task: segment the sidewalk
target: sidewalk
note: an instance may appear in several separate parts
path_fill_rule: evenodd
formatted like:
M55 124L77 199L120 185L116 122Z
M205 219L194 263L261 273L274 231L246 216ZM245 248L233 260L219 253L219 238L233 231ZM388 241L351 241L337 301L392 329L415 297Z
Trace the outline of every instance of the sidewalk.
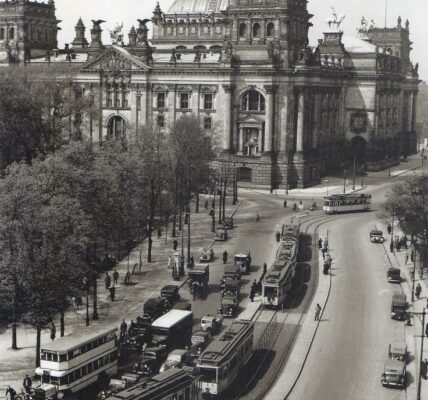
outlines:
M302 372L316 334L319 324L322 320L323 313L328 301L331 287L331 275L323 275L323 260L322 253L318 250L318 282L316 291L306 314L302 321L300 330L289 357L276 381L266 396L266 399L273 400L282 400L287 398L293 389ZM320 230L313 240L318 241L318 237L325 239L328 235L328 231L324 230ZM315 308L318 303L321 307L321 311L318 322L315 318ZM330 249L333 258L332 269L334 269L334 249Z
M116 299L112 303L108 298L108 292L104 286L104 273L99 275L97 283L99 320L93 322L91 318L90 324L104 327L119 326L123 318L129 321L141 314L144 302L149 298L159 296L160 290L163 286L171 282L184 285L186 277L177 282L172 280L171 271L167 267L168 256L174 253L172 243L174 239L170 236L171 226L169 226L167 239L163 228L161 238L153 237L152 263L147 263L147 244L146 240L132 250L129 256L129 264L131 272L134 264L140 261L140 251L142 251L143 262L142 273L138 275L132 275L132 284L126 287L123 283L128 267L128 256L121 260L114 268L119 272L119 283L116 287ZM11 350L11 328L0 330L0 399L3 398L6 386L10 385L19 392L25 374L34 375L36 334L34 328L18 325L18 350ZM203 207L204 201L203 196L199 214L191 213L191 251L196 261L199 257L201 249L212 244L211 218ZM70 310L66 313L65 320L66 335L78 330L85 329L86 305L78 310ZM241 204L234 205L226 204L226 215L231 215ZM48 330L42 330L41 345L50 341ZM187 242L187 225L184 225L184 253L186 256ZM178 249L181 250L181 232L177 230ZM54 321L57 328L57 339L60 333L59 321ZM90 299L90 317L92 318L92 303Z
M413 263L409 260L406 265L406 250L404 249L399 252L395 251L391 253L389 247L390 239L390 235L386 234L385 237L384 248L391 265L401 269L401 275L403 280L401 286L409 304L409 311L421 313L424 308L428 311L427 307L428 303L428 291L427 287L428 281L427 273L421 280L417 271L419 266L416 266L415 281L415 288L418 283L422 286L422 291L418 301L415 296L415 300L412 304L412 279ZM411 318L412 326L406 326L406 340L410 361L407 366L407 370L411 377L408 381L408 385L406 391L407 398L412 399L417 399L418 384L420 361L421 339L422 330L421 325L422 321L416 315ZM428 380L421 379L421 398L428 395ZM422 359L428 358L428 338L424 339L424 350ZM386 233L386 225L378 223L377 225ZM395 234L402 234L396 227L394 230ZM426 316L425 323L428 323L428 316Z

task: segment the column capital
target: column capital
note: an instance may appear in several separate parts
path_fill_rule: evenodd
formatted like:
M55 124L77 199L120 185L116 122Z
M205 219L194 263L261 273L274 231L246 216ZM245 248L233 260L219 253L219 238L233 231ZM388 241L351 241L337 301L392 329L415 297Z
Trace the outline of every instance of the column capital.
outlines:
M225 92L229 94L230 93L232 93L235 89L235 85L231 84L222 84L222 87Z
M274 94L276 92L277 86L278 85L264 85L264 88L267 94Z

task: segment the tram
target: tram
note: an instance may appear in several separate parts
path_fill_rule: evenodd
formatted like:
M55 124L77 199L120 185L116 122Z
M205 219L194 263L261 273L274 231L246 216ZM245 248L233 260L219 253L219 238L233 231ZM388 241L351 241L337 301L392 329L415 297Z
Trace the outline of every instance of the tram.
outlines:
M370 209L371 201L371 195L363 194L356 194L354 193L352 194L334 195L324 198L324 205L323 210L328 214L362 211L367 211Z
M254 323L247 320L235 320L224 332L208 345L197 361L197 366L200 378L200 385L203 396L212 395L218 396L233 383L242 367L245 365L251 356L252 350L254 327Z
M279 308L283 304L291 286L295 275L297 255L298 251L300 232L298 225L291 224L289 225L284 225L282 231L282 240L278 249L275 262L264 278L262 284L262 302L264 306L275 308Z

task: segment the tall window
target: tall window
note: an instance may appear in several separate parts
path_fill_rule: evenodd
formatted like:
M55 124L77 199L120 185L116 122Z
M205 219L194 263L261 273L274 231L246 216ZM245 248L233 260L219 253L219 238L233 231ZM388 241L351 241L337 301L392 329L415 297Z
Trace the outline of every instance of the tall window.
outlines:
M15 35L15 31L14 27L11 27L9 30L9 38L10 40L14 40Z
M241 38L245 38L247 33L247 27L245 23L241 23L239 29L239 35Z
M166 94L164 93L157 93L157 108L165 108L165 104Z
M213 108L213 94L205 94L204 97L204 110L212 110Z
M266 33L268 37L272 37L274 36L275 28L274 23L271 22L267 24Z
M5 38L5 30L4 28L0 28L0 40L4 40Z
M157 125L162 128L165 126L165 117L162 115L158 115L157 120Z
M180 93L180 109L188 109L189 107L189 94L187 93Z
M212 118L210 117L205 117L204 120L204 129L212 129Z
M259 23L255 23L253 26L253 37L256 38L260 37L261 35L261 27Z
M255 90L251 90L247 92L246 92L242 99L242 110L245 111L264 111L265 109L265 100L264 96L257 91Z

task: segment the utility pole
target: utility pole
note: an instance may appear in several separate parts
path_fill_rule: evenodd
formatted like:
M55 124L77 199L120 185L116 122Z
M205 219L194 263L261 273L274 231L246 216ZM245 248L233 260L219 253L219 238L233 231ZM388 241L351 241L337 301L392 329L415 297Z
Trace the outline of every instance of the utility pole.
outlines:
M422 316L422 321L421 319L422 324L421 335L421 346L420 353L419 368L418 385L417 396L417 400L421 400L421 383L422 375L421 370L422 372L423 355L424 347L425 327L425 321L426 311L424 307L421 313L417 312L413 312L411 313L418 316Z
M356 171L356 152L354 152L353 165L353 190L355 190Z
M190 210L190 206L189 204L187 210L188 214L187 221L188 222L187 249L187 265L188 269L190 265L190 261L191 243L191 218L190 214L191 214Z
M347 193L346 192L346 186L345 188L346 184L346 170L344 170L343 183L343 194Z
M222 203L223 203L222 199L223 195L222 188L222 178L219 178L219 197L220 195L219 202L218 219L218 224L221 224L222 208Z

